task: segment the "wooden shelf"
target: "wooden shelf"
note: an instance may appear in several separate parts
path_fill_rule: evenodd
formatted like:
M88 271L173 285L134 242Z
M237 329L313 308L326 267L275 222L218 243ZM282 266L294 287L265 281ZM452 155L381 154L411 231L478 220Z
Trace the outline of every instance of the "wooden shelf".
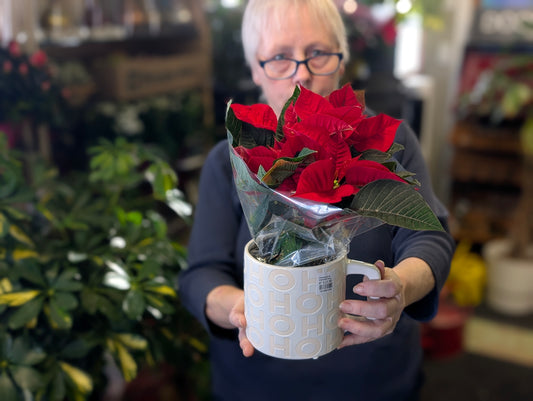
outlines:
M191 13L191 22L160 30L159 34L138 33L128 37L104 40L87 40L69 44L65 43L47 42L41 43L48 55L57 61L63 62L75 59L82 61L94 79L94 93L96 97L107 100L123 101L136 100L158 95L196 91L201 94L203 109L204 126L212 127L215 121L212 79L212 46L210 30L204 10L203 1L193 0L183 0Z
M517 127L505 127L499 128L492 126L466 121L458 121L452 131L451 140L452 145L457 149L468 149L482 152L502 154L511 154L515 155L520 154L520 145Z
M520 158L506 155L500 156L493 154L486 154L470 150L464 150L460 148L456 148L451 168L453 180L457 181L484 184L495 186L503 186L520 187L522 174L521 162Z
M452 233L457 240L464 239L478 243L484 243L492 239L504 236L509 231L513 212L516 206L521 189L522 179L522 163L518 131L515 127L509 126L496 127L470 121L458 121L450 135L450 141L454 148L454 153L451 168L452 183L451 220Z
M504 236L509 231L512 220L512 215L517 204L519 191L518 189L491 187L466 183L459 183L455 182L454 186L451 210L452 217L451 230L455 238L460 239L467 239L476 243L483 243L491 239Z

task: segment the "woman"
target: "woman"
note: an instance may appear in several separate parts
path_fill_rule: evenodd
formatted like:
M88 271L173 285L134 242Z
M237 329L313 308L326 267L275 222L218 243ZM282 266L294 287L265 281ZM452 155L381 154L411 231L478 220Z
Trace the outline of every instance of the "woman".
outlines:
M286 360L269 357L255 351L245 335L242 281L244 247L251 237L234 187L227 144L224 140L211 151L201 174L199 199L189 245L189 268L180 277L180 292L183 303L202 323L209 332L213 393L216 400L396 400L415 400L420 386L421 352L418 321L429 320L436 312L439 292L447 276L454 246L453 239L445 232L417 232L384 225L355 238L350 247L350 257L376 264L382 272L382 280L358 283L351 295L379 297L377 301L368 302L358 299L345 300L340 307L343 312L378 318L373 320L359 321L342 318L337 324L348 333L338 350L314 360ZM266 101L278 115L297 84L324 96L338 88L348 55L345 30L337 8L331 0L250 0L244 13L242 31L244 50L255 83L261 88ZM402 123L395 140L405 146L405 150L398 153L397 159L407 170L415 172L422 185L421 192L446 228L446 211L434 196L420 150L412 132Z

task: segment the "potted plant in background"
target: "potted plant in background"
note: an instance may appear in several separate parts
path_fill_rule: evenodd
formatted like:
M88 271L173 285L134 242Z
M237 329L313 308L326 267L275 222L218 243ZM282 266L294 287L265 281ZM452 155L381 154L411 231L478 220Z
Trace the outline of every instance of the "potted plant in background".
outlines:
M186 217L191 207L181 199L175 187L175 175L168 165L141 146L121 140L92 148L91 170L88 174L75 173L68 177L59 177L54 169L32 165L35 181L28 186L22 170L22 164L12 151L7 151L4 138L1 157L0 229L0 306L2 313L0 321L0 393L5 401L22 399L23 391L43 400L88 399L93 390L97 394L105 388L104 368L108 357L113 356L126 382L134 379L139 368L162 361L187 368L178 373L184 377L195 364L193 358L201 359L203 348L200 332L194 336L194 327L180 308L174 289L177 274L183 266L184 248L169 237L165 215L170 209ZM158 202L168 205L164 210Z
M24 54L17 42L11 41L6 48L0 48L0 98L0 126L7 135L11 147L17 142L24 142L28 157L32 157L33 153L39 152L48 160L51 156L49 127L62 124L65 98L61 93L61 89L53 79L50 63L45 51L39 50L30 55Z
M83 157L88 163L76 163L76 170L58 162L65 155L54 155L54 149L71 149L61 142L67 138L56 134L48 145L51 152L36 152L19 136L8 137L0 132L0 399L4 401L27 400L102 400L110 384L118 384L120 390L134 386L140 396L144 374L139 377L139 371L150 372L156 366L167 372L167 384L171 384L176 399L201 399L206 392L206 372L204 332L181 306L175 292L178 273L184 266L185 248L178 242L186 230L191 208L177 189L177 177L159 147L124 137L95 140ZM0 113L10 124L22 116L28 121L46 121L50 116L39 119L39 112L31 108L17 115L11 113L15 104L1 103ZM50 94L50 101L60 114L70 114L59 87ZM36 100L31 91L40 91L42 85L23 87L24 95L13 92L13 96ZM2 53L21 60L25 57L13 48ZM157 399L159 388L150 387L152 399ZM110 367L119 375L112 378L106 373Z
M483 254L488 265L488 278L487 301L495 310L512 315L523 315L533 312L533 297L531 290L533 283L533 182L531 178L533 174L533 73L531 69L531 56L525 55L505 58L496 63L491 69L479 75L472 91L466 94L460 99L459 110L462 118L474 117L483 119L494 125L506 123L515 127L520 142L521 170L517 172L521 178L520 194L507 237L489 241L484 244Z

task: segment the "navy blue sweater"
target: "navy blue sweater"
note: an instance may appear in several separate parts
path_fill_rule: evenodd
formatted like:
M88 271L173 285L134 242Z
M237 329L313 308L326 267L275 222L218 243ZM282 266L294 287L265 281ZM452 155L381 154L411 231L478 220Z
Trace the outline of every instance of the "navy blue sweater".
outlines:
M426 260L434 274L436 286L425 298L406 308L393 333L371 343L343 348L314 360L286 360L269 357L257 351L249 358L243 357L238 343L236 330L224 330L208 321L205 312L207 294L218 285L243 286L243 248L251 238L234 186L227 141L222 141L212 149L202 170L199 189L199 197L188 249L189 266L180 276L179 289L182 302L210 333L210 353L213 394L215 400L290 401L334 400L397 401L415 399L420 386L422 354L418 321L427 321L435 315L438 304L438 294L447 277L455 243L447 232L419 232L383 225L354 238L350 246L350 258L373 263L380 258L388 266L394 266L402 260L413 256ZM395 155L403 167L414 173L422 185L420 192L438 216L443 226L447 227L447 212L434 195L427 170L416 137L406 125L402 123L394 140L406 148ZM354 283L348 282L347 289L352 288Z

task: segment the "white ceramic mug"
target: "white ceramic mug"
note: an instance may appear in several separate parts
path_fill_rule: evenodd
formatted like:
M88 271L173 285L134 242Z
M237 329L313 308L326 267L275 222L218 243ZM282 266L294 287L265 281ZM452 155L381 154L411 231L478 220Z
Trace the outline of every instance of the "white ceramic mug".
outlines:
M342 313L338 307L345 298L346 276L352 274L366 275L369 279L380 279L380 271L375 265L348 259L346 254L340 255L336 260L320 265L305 267L282 267L260 262L250 254L249 249L254 244L253 240L246 245L244 253L244 277L245 315L247 323L246 334L254 347L264 354L285 359L303 359L316 358L330 352L338 347L344 335L343 330L338 327L337 323Z

